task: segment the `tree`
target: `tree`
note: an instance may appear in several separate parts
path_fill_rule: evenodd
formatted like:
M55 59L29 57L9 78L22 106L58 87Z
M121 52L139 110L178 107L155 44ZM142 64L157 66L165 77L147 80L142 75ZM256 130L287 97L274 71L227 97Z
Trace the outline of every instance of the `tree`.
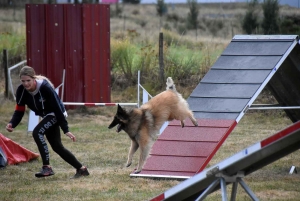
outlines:
M259 25L258 20L258 16L256 10L257 10L258 0L252 0L248 3L248 7L246 13L246 14L243 19L242 23L242 27L244 31L248 34L252 34Z
M139 4L140 2L140 0L123 0L123 3L128 3L135 4Z
M278 23L279 19L279 4L278 0L264 0L263 4L262 5L264 16L263 23L262 21L262 26L264 34L274 34L279 33L279 27Z
M162 17L167 11L167 7L164 1L165 0L157 0L157 5L156 7L157 13L160 18L160 29L162 26Z
M56 0L47 0L47 3L50 4L56 4L57 3Z
M196 31L196 40L197 38L198 21L199 10L197 2L197 0L187 0L188 5L190 10L189 11L187 19L187 24L189 29L195 29Z

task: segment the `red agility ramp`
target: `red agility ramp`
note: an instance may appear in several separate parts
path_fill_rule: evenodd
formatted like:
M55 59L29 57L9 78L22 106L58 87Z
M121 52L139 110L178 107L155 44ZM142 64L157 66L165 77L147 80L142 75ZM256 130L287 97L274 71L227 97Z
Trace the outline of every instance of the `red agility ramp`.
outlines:
M263 104L253 104L264 88L268 88L277 101L279 106L284 110L292 122L297 122L300 118L300 110L290 110L298 107L300 98L299 88L300 84L299 57L300 48L298 35L236 35L215 63L192 92L187 101L198 122L198 127L193 126L188 119L185 128L181 128L179 121L171 121L166 129L162 132L154 144L147 160L141 172L138 174L130 173L131 177L169 178L182 179L187 179L201 173L207 166L212 158L248 110L255 109L272 109Z
M190 178L169 189L163 193L150 200L151 201L176 201L203 200L211 193L217 190L221 189L222 193L222 200L236 200L237 188L237 184L240 184L251 199L252 200L258 200L254 193L246 184L242 178L268 165L293 152L299 150L300 136L300 120L273 135L246 148L231 156L217 164L210 167ZM226 186L233 183L231 191L231 199L227 199Z
M10 139L6 137L0 133L0 146L6 155L8 163L8 165L19 164L17 163L27 162L33 159L35 159L39 157L39 154L33 152L21 146Z
M237 123L233 120L219 120L197 119L199 127L195 127L190 120L187 120L184 128L181 128L179 121L175 120L169 123L168 127L164 130L163 134L159 136L152 148L151 154L141 173L137 174L131 174L131 176L149 177L154 176L154 177L186 179L203 170L209 162L211 158L234 128Z

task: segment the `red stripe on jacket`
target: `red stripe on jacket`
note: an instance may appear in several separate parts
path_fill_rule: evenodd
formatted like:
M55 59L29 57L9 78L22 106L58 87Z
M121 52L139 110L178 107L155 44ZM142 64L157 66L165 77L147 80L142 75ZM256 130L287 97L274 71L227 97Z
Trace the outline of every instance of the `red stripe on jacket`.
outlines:
M25 106L16 105L15 110L18 111L24 112L25 110Z

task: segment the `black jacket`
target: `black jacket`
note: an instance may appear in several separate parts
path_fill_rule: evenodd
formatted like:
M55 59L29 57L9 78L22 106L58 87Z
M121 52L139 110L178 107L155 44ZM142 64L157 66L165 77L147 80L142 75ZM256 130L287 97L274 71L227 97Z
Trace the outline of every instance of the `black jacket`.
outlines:
M63 131L65 133L69 132L68 123L64 114L65 108L61 100L53 88L47 80L43 80L43 81L39 89L38 93L34 95L34 96L27 91L22 84L17 88L16 95L16 100L17 106L23 106L27 105L31 110L35 112L36 115L43 117L50 113L54 113L59 125ZM10 122L14 128L19 124L23 117L25 111L21 111L16 109Z

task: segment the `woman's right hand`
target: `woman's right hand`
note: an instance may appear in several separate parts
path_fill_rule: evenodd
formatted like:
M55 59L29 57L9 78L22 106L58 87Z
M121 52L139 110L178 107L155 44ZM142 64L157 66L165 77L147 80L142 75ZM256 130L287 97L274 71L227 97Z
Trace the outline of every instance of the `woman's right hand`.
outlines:
M12 124L10 123L8 123L6 127L6 130L9 132L11 132L15 129L12 128Z

